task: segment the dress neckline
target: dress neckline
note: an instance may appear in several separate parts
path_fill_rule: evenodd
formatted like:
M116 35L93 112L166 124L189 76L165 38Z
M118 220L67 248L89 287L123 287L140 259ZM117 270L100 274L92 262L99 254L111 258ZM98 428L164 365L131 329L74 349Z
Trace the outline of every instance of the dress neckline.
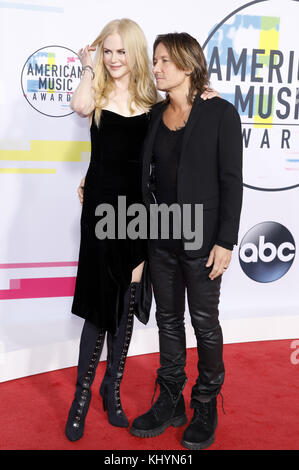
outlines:
M147 114L146 112L145 112L141 114L130 116L125 116L121 114L115 112L107 109L102 109L102 113L103 111L111 113L123 118L129 118L129 119L143 116Z

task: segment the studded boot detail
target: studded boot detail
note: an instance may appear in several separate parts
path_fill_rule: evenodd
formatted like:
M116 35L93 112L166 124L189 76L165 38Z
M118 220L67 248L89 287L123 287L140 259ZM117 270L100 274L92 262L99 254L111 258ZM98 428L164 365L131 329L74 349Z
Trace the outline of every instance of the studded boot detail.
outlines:
M95 376L96 370L101 354L105 338L105 331L96 327L88 321L85 321L81 336L76 387L75 396L70 409L65 429L65 434L70 441L74 441L78 440L83 436L86 417L91 399L91 386Z
M129 423L122 407L120 395L120 385L122 380L128 351L132 335L134 320L134 310L136 306L136 283L131 283L125 295L124 304L124 310L116 336L108 333L107 338L107 346L108 350L107 361L107 369L100 389L100 393L103 399L104 410L108 412L108 419L111 425L119 427L128 427Z

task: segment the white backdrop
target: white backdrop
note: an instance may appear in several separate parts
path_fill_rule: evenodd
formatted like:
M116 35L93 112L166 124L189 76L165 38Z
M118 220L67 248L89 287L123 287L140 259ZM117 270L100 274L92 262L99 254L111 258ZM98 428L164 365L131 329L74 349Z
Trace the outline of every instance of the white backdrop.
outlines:
M0 251L0 382L77 364L78 343L83 321L70 313L78 259L81 206L77 197L77 187L88 167L90 151L88 121L71 113L68 104L69 94L79 81L76 75L78 60L74 51L92 42L106 23L115 18L127 17L136 21L145 32L151 53L151 46L158 33L186 31L197 38L204 48L211 74L211 85L236 106L241 116L244 138L249 139L244 148L244 199L239 236L239 246L234 249L231 266L223 278L220 309L225 343L298 337L299 315L298 280L299 268L295 249L299 231L298 212L299 177L298 114L298 44L293 40L299 14L299 2L294 0L269 0L250 2L235 0L205 2L201 0L128 1L87 0L83 2L67 0L24 0L20 1L0 1L0 58L2 66L0 80L0 190L1 212ZM158 337L154 319L155 307L153 303L151 319L146 327L136 321L129 355L158 352ZM187 346L196 346L187 309L186 318ZM50 72L57 64L54 90Z

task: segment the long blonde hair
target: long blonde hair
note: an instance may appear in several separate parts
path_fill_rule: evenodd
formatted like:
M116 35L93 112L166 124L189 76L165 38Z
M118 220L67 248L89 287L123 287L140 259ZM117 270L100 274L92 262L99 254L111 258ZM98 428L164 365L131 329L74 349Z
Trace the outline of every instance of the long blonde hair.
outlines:
M137 108L148 109L157 102L158 96L156 88L152 77L150 63L145 35L137 23L129 19L125 18L111 21L105 26L99 35L91 45L91 47L97 46L94 62L95 80L94 78L95 100L95 123L99 125L102 109L108 101L109 95L113 88L113 81L106 69L103 60L103 47L105 39L112 34L117 33L121 36L125 50L127 63L130 70L129 97L129 109L132 115L134 111L133 106L133 102Z

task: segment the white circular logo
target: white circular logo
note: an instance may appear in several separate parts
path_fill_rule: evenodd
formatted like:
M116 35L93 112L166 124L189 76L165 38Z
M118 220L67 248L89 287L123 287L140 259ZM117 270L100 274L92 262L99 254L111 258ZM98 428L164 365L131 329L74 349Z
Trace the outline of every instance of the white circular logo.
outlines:
M299 55L294 38L294 32L298 28L299 2L294 0L257 0L238 7L212 29L204 45L212 87L217 89L222 97L233 103L241 117L244 149L244 185L253 189L267 191L287 190L299 186L299 172L298 144L299 92L298 77Z
M281 224L273 221L266 221L258 224L251 228L245 235L240 243L239 254L239 259L241 267L246 275L255 281L264 283L276 281L286 274L293 264L296 250L294 238L288 229Z
M27 59L22 71L22 76L21 80L24 96L30 105L37 111L45 115L53 117L61 117L69 115L73 112L69 105L72 95L79 83L82 69L80 60L75 52L65 47L59 46L48 46L40 49L35 52Z

